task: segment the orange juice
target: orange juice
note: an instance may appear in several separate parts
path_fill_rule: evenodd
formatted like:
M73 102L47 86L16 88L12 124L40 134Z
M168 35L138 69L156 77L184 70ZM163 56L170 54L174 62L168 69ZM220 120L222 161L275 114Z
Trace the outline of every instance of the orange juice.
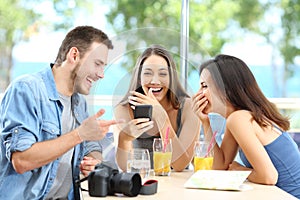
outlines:
M166 175L170 175L171 170L170 166L172 157L172 152L164 152L166 153L160 152L154 152L153 155L154 171L155 175L162 175L162 176Z
M195 156L194 159L194 170L195 172L199 170L210 170L212 169L213 161L213 157L199 157Z

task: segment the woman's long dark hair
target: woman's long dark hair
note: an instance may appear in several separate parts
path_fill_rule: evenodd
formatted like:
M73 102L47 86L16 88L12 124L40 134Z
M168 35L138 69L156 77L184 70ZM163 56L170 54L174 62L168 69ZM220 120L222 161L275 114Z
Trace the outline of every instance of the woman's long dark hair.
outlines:
M145 60L152 55L155 55L160 56L165 59L168 64L168 68L170 79L169 89L167 93L167 97L168 99L171 103L173 107L173 108L178 109L180 106L181 101L186 97L190 97L189 96L184 89L180 83L177 72L176 65L173 58L169 52L163 47L159 45L154 44L149 47L141 54L136 63L132 76L131 82L127 93L123 99L121 100L120 104L124 105L128 103L128 96L130 95L129 91L137 90L142 93L144 93L141 87L141 71Z
M257 83L254 76L247 65L241 60L235 57L221 54L216 56L215 59L212 59L204 63L200 66L200 75L204 68L209 71L214 82L221 96L227 101L232 104L233 107L238 110L245 110L250 111L254 119L261 127L275 123L277 125L284 131L288 130L290 127L290 123L288 118L281 115L275 104L269 101L264 95Z

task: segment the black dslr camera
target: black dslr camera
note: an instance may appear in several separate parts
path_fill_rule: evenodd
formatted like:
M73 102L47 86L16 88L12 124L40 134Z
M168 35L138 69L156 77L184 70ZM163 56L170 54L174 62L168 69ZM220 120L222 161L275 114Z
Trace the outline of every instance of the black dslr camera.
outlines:
M88 177L88 190L90 196L99 197L104 197L108 195L112 195L116 193L121 193L127 196L133 197L138 195L142 186L141 183L141 177L139 173L119 173L119 171L110 166L108 163L102 162L95 166L95 170L90 173Z

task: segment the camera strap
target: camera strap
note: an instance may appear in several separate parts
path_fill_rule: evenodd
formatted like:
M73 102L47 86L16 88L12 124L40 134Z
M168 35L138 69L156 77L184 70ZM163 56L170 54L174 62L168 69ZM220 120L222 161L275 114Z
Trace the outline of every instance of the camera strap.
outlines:
M147 180L142 186L140 190L139 194L144 195L151 195L157 193L158 181L156 180Z

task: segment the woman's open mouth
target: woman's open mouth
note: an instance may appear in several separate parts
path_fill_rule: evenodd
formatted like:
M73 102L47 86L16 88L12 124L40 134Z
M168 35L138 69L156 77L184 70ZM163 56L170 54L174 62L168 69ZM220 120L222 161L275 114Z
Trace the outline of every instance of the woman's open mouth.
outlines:
M147 89L150 90L151 89L153 94L157 94L162 91L163 88L162 87L158 88L154 88L150 87Z

